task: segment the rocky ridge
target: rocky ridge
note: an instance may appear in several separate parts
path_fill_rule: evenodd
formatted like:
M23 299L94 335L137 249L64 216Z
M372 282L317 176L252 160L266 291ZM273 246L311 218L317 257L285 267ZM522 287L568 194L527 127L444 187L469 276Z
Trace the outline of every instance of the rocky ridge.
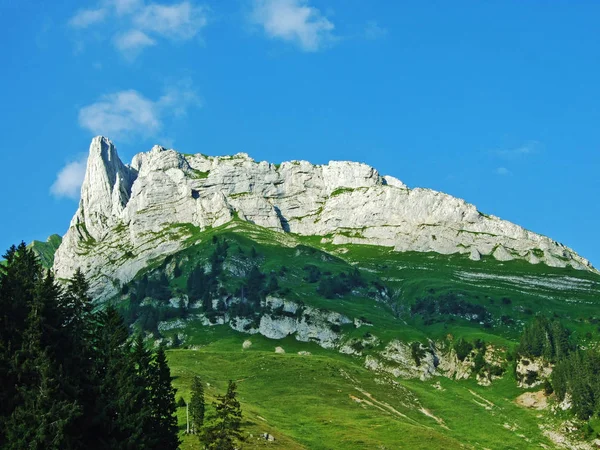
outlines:
M190 239L195 232L225 224L237 218L278 232L322 236L323 242L369 244L389 247L397 251L436 252L442 254L462 253L477 261L483 255L490 255L499 260L523 259L533 264L544 263L550 266L594 270L588 261L558 242L496 217L480 213L475 206L455 197L428 189L411 189L395 178L381 175L373 168L362 163L335 161L325 165L314 165L305 161L289 161L279 165L255 161L244 153L226 157L183 154L157 146L134 157L130 165L123 165L112 142L103 136L92 139L79 207L55 256L54 271L59 278L69 278L77 267L89 274L94 295L103 298L113 295L121 283L131 280L139 270L155 259L164 257L194 243Z

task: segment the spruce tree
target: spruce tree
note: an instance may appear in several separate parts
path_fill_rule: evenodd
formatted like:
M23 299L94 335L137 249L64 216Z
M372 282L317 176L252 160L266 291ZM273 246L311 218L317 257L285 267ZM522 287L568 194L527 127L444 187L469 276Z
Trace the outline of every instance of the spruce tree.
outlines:
M6 419L14 410L19 403L19 394L16 389L17 381L13 361L15 354L21 347L29 310L33 301L37 283L42 279L42 268L34 253L22 242L18 247L12 246L3 257L6 263L0 266L0 380L2 384L0 391L0 448L5 441L4 433Z
M130 353L127 330L120 315L111 305L110 306L100 314L96 345L98 349L98 358L96 362L99 383L97 388L98 394L95 415L95 425L96 429L93 434L98 436L103 448L125 449L136 448L152 448L151 438L146 434L145 425L150 409L146 387L140 380L135 367L133 358Z
M58 286L50 272L45 275L35 254L22 244L10 248L0 269L0 449L20 449L175 449L178 445L174 395L164 350L160 349L155 359L143 345L143 339L138 335L133 347L120 314L111 306L95 314L88 292L89 287L82 272L77 271L64 290Z
M227 392L224 396L217 396L217 402L213 403L215 409L215 413L210 419L204 428L201 437L201 441L207 450L234 450L238 442L242 440L241 431L240 432L242 414L240 404L236 397L236 385L233 381L229 381Z
M191 400L189 406L189 410L191 418L192 429L192 433L196 434L200 432L204 423L205 409L204 389L202 381L199 376L195 376L193 382Z
M69 425L81 414L81 409L76 399L71 399L65 394L64 377L61 369L52 358L47 343L56 331L51 322L57 319L48 320L44 314L56 312L48 305L56 304L58 291L53 284L53 278L49 275L43 280L36 287L22 340L21 348L16 352L12 364L16 378L19 401L6 423L6 449L61 449L75 447L74 436L68 432Z
M161 345L158 350L151 368L150 401L153 432L159 439L159 445L155 448L167 450L177 449L179 445L177 417L176 415L177 407L175 397L176 390L172 386L172 380L170 370L167 363L164 347Z
M96 439L90 435L96 400L96 387L99 382L98 375L94 369L94 364L98 356L93 342L96 325L96 316L93 311L92 300L88 293L89 285L83 274L78 268L68 283L62 299L63 310L65 314L64 320L65 336L62 346L62 351L65 356L62 363L73 394L77 396L82 409L82 415L73 423L70 430L71 434L80 436L80 448L93 448Z
M141 332L134 336L132 347L131 358L135 372L135 378L134 376L135 389L142 393L146 403L148 413L141 418L143 431L147 441L148 448L159 448L160 437L156 428L153 416L152 393L153 370L152 363L153 356L151 351L146 348Z
M137 370L138 374L144 378L149 385L151 380L150 378L151 370L152 354L146 347L141 333L137 333L134 338L132 346L132 354L133 360Z

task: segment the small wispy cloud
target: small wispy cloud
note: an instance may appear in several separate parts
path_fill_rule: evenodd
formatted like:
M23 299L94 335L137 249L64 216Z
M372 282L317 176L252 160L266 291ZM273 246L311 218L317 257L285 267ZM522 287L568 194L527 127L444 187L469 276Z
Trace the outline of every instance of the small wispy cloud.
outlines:
M172 85L163 96L154 101L149 99L137 91L133 90L125 90L102 96L98 101L79 109L79 125L96 135L100 134L110 136L117 139L134 136L153 137L162 129L164 119L168 117L177 117L185 114L190 106L199 106L200 102L190 83L186 81Z
M135 57L145 48L151 46L156 45L156 41L140 30L131 30L125 33L116 35L114 38L114 45L123 55L130 59Z
M146 48L157 45L160 39L175 41L182 41L189 40L197 36L204 27L208 24L210 11L209 7L186 0L176 3L146 3L142 0L101 0L100 6L95 9L79 10L69 21L69 25L73 28L81 30L89 28L103 21L109 17L113 19L104 32L112 36L112 42L115 48L128 59L133 59ZM80 42L83 36L78 36Z
M315 52L331 44L335 39L333 32L335 25L324 16L319 9L309 6L308 0L254 0L250 19L253 24L260 26L268 37L295 43L302 50L308 52Z
M208 8L204 6L200 6L194 5L187 1L181 3L171 5L151 4L146 6L140 10L140 12L133 17L133 23L141 29L161 35L171 39L187 40L192 38L197 35L202 28L208 24Z
M503 149L496 149L491 151L492 154L499 157L507 159L512 159L529 155L534 154L538 152L540 148L540 143L537 141L530 141L520 146L511 148Z
M102 22L107 17L108 11L105 7L101 7L96 9L88 9L80 10L70 19L68 23L71 27L83 29L95 24Z
M139 133L144 132L152 134L160 129L161 124L158 111L154 102L146 98L135 90L126 90L103 96L99 101L84 107L79 112L79 121L80 125L95 134L100 134L116 137L122 137L124 133Z
M364 31L365 38L372 40L379 39L385 37L388 33L387 29L379 25L377 21L373 20L369 20L371 21L367 21Z
M70 162L63 167L58 173L56 179L50 189L52 195L58 198L62 198L79 199L81 187L85 176L87 156L84 155L77 160Z
M111 0L107 3L114 7L116 13L120 16L125 14L129 14L138 9L143 5L143 0Z
M511 171L509 170L505 167L499 167L495 169L495 173L498 175L502 176L506 176L511 175Z

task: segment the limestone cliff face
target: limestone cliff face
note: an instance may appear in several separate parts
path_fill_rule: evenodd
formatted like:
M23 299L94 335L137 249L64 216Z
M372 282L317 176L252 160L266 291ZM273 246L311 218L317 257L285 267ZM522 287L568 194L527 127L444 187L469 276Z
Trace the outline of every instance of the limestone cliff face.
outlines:
M443 254L464 253L477 260L482 255L492 255L499 260L524 259L530 262L592 270L590 263L563 245L504 220L479 213L475 207L460 199L428 189L410 189L394 177L382 176L373 168L360 163L338 161L323 165L313 165L305 161L285 162L279 165L255 161L243 153L228 157L181 154L155 145L149 152L137 154L129 166L122 163L113 144L106 137L96 137L92 141L80 204L55 258L54 269L58 277L68 278L78 266L91 275L94 292L100 296L110 295L119 283L129 280L152 259L162 257L187 245L185 232L191 225L200 229L222 225L237 217L263 227L285 233L322 236L335 244L362 243L392 247L397 251L431 251Z

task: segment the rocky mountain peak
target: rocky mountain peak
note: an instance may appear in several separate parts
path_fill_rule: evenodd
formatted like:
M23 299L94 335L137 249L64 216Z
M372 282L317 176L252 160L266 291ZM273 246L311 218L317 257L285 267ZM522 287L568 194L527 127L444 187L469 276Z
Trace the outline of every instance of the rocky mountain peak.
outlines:
M59 277L68 278L77 267L83 267L94 276L98 286L113 286L108 281L128 281L152 259L166 256L188 245L184 230L201 230L226 224L235 217L278 232L320 236L326 242L337 244L367 244L390 247L396 251L436 252L442 254L463 253L476 260L488 254L499 260L523 259L535 264L544 263L553 266L593 270L589 262L561 244L506 221L480 213L475 206L455 197L428 189L410 189L397 178L380 175L377 170L363 163L336 161L323 165L314 165L305 161L289 161L279 165L255 161L244 153L222 157L184 154L156 145L150 151L136 155L129 167L122 163L112 142L103 136L92 139L85 180L82 187L80 204L56 256L54 268Z
M132 185L136 178L137 172L123 164L119 157L116 148L107 137L97 136L91 142L84 181L81 190L81 196L79 208L72 222L71 227L79 225L82 229L80 234L85 234L94 239L101 241L129 201Z

